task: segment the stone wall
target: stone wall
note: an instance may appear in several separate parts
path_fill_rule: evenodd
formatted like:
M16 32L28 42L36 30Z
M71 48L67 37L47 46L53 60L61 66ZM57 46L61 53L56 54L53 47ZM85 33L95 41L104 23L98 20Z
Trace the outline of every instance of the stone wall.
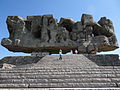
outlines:
M38 62L42 57L43 56L7 56L9 57L4 57L4 58L0 60L0 65L3 65L4 63L9 64L16 65L17 66L22 65L33 64Z

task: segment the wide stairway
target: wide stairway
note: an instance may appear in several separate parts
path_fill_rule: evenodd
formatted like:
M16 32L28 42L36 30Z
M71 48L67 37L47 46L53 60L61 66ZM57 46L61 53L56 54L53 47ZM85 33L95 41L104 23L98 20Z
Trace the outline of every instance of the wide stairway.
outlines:
M59 58L59 55L48 55L44 57L36 63L33 65L29 67L29 65L25 66L26 65L22 66L11 69L0 69L0 88L115 88L120 87L120 67L118 64L119 62L116 63L116 66L114 61L113 59L113 63L109 61L107 63L105 57L101 58L98 54L97 58L98 60L96 60L94 55L91 57L94 57L94 59L91 59L90 56L89 56L81 54L79 55L63 55L63 59L61 60L57 59ZM105 59L105 60L100 60L98 59Z

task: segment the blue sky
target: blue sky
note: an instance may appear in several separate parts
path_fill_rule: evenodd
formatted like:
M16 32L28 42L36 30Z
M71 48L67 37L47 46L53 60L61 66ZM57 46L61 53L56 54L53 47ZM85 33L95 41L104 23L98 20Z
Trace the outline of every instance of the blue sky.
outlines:
M0 42L2 38L6 38L9 37L9 36L6 24L6 20L7 16L19 16L23 17L35 15L51 14L55 15L53 16L59 20L62 17L67 17L72 18L77 21L80 21L81 16L83 13L92 14L94 18L95 21L98 21L100 18L101 17L105 16L113 21L114 26L116 35L118 40L118 44L120 45L120 0L0 0ZM2 58L6 56L13 56L17 55L18 56L23 55L27 55L23 53L14 53L9 51L5 48L0 45L0 58ZM120 54L120 49L117 49L117 50L110 52L106 52L106 54L111 54L109 53L116 54Z

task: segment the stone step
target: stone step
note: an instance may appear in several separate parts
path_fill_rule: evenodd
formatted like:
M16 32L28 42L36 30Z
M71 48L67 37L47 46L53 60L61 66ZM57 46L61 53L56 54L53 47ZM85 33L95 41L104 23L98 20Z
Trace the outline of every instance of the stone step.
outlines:
M104 82L108 83L106 82L110 83L111 81L111 79L109 78L66 78L68 79L64 78L61 78L57 79L5 79L7 80L3 79L5 80L0 80L0 83L4 84L2 83L6 84L13 83L25 83L23 84L30 83L71 83L69 82L76 83L94 83L92 82L97 83L104 83L102 82L106 83ZM120 81L120 79L116 78L115 77L114 81L111 82L113 82L117 80L118 81Z
M25 71L20 70L16 71L17 70L9 71L1 71L0 74L1 76L8 75L6 76L13 75L20 75L18 74L23 75L31 75L29 74L36 75L57 75L61 74L59 75L66 74L70 75L75 74L77 75L84 74L82 75L87 74L120 74L119 70L115 70L114 69L110 70L23 70Z
M95 74L100 74L98 73L102 74L106 74L104 73L111 74L109 73L114 74L120 74L119 70L102 70L104 71L100 70L89 70L91 71L87 70L73 70L69 71L65 70L59 71L61 70L48 70L50 71L46 70L31 70L27 71L2 71L1 70L0 75L7 74L21 74L19 73L24 74L24 73L27 74L32 73L30 74L34 73L35 75L35 73L39 74L37 73L42 74L73 74L71 73L76 74L90 74L94 73Z
M76 66L76 64L73 68L72 66L61 67L51 66L53 67L49 66L45 66L47 67L43 66L36 67L24 68L21 67L19 68L6 69L8 68L4 69L1 69L0 67L0 71L5 71L9 70L7 71L16 70L32 70L30 69L39 70L56 70L54 69L58 70L62 69L60 70L65 69L71 69L69 70L74 69L87 70L94 70L103 69L101 70L112 69L119 70L120 68L120 66L101 66L94 68L96 67L89 67L83 68L80 66Z
M45 75L37 74L28 74L30 75L26 74L21 74L15 75L11 74L13 75L6 75L8 74L4 75L1 75L0 78L1 80L6 79L57 79L64 78L62 79L75 78L116 78L114 77L119 78L120 78L120 74L96 74L92 73L94 74L55 74L49 75L45 74L47 75L43 74Z
M117 69L115 70L120 69L120 66L97 66L93 65L88 67L85 67L85 65L80 66L82 65L57 65L59 66L51 65L39 65L36 67L37 66L29 67L23 67L25 66L21 67L23 66L14 68L12 68L18 70L22 70L26 69L24 70L29 69L37 69L42 70L45 69L43 70L57 69ZM5 70L11 70L9 69L0 69L0 71Z
M103 87L101 88L105 88L112 87L110 88L114 87L112 88L119 87L120 86L118 82L117 86L116 83L111 83L113 82L107 83L102 82L104 83L74 83L70 82L72 83L37 83L23 84L22 83L18 84L12 84L14 83L6 84L0 84L1 89L2 88L7 88L5 87L10 88L14 88L12 87L17 88L44 88L42 87L47 88L64 88L62 87L67 88L74 88L72 87L77 88L79 88L77 87L82 88L95 88L95 87L99 88Z
M70 62L68 61L64 62L60 62L56 61L58 62L42 62L44 63L40 62L42 63L38 65L38 64L35 66L44 66L45 64L45 66L49 65L53 66L51 65L57 65L55 66L59 65L63 65L61 66L68 65L78 65L79 66L84 64L85 65L94 65L98 66L98 65L91 62L80 62L82 63L78 62Z
M67 59L63 59L63 60L52 59L54 60L48 61L46 58L44 61L40 61L38 62L39 64L48 62L47 63L52 63L51 61L53 61L53 63L74 63L74 62L80 62L80 61L77 60L77 61L75 61L73 62L73 61L71 61L70 59L67 60ZM83 61L83 62L91 62L91 61ZM81 62L81 63L83 63Z
M112 72L116 71L116 72L120 70L120 69L116 69L110 68L112 69L108 68L105 69L101 68L97 68L91 69L93 68L89 69L82 69L78 68L74 69L72 68L70 69L67 68L65 69L66 68L62 69L58 68L60 69L55 68L53 69L4 69L0 70L0 73L5 73L3 72L8 73L17 73L21 72L19 73L26 72L84 72L82 71L87 72L95 72L93 71L98 72L96 71L103 72Z
M13 72L15 73L11 72L6 73L8 72L6 72L0 73L0 75L20 75L18 74L27 75L31 75L29 74L37 75L35 74L44 75L48 75L46 74L50 75L55 74L55 75L60 74L120 74L120 72L118 71L78 71L80 72L76 71L68 72L62 71L64 72L55 71L57 72L50 71L46 72L48 71L41 72L37 71L39 72L35 71L37 72Z

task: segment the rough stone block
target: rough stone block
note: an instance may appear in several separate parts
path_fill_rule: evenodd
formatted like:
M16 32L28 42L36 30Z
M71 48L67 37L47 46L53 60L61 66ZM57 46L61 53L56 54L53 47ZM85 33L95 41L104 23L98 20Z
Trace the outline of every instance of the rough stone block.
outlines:
M1 42L1 44L9 50L15 52L23 52L27 53L38 52L43 52L58 53L61 48L63 51L63 53L66 53L72 50L78 49L79 53L85 53L92 54L97 52L106 51L111 51L116 49L120 46L118 46L116 37L114 32L114 28L111 20L107 19L108 18L102 17L98 22L98 23L94 21L92 15L87 14L83 14L81 18L81 21L76 22L73 20L69 18L61 18L59 22L52 16L54 15L46 15L30 16L26 17L28 18L24 18L17 16L8 16L7 19L7 24L8 30L10 35L9 38L3 38ZM96 41L98 42L93 42ZM81 49L82 47L82 51Z

